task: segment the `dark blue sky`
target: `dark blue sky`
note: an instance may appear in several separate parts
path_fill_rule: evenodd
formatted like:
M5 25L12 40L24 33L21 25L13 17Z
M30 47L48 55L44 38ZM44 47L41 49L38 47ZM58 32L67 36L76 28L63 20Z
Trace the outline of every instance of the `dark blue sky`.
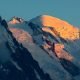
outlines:
M21 17L27 20L28 20L35 17L39 15L47 14L53 16L54 16L67 21L75 26L80 26L80 0L0 0L0 15L4 17L2 18L6 18L8 21L11 17L16 16Z

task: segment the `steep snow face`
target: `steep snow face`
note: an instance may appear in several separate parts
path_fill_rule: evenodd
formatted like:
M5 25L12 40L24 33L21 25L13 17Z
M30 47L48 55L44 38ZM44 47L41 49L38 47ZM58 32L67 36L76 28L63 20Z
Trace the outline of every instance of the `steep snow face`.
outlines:
M61 20L57 18L51 16L45 15L41 15L43 16L39 16L31 20L31 22L35 23L33 24L38 24L40 26L44 26L42 28L43 30L52 34L55 36L54 34L55 34L65 39L72 40L79 39L79 34L80 30L72 25L63 20ZM50 29L50 30L49 31L49 29Z
M24 22L24 20L22 18L14 17L7 23L10 24L16 24Z
M14 28L10 28L10 30L13 34L16 39L21 43L27 42L28 43L32 43L33 41L33 40L30 34L27 32L21 29Z

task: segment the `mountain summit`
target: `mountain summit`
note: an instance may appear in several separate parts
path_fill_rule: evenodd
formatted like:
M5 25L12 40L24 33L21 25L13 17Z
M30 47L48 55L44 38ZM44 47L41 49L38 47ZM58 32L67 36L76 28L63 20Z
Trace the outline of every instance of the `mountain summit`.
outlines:
M52 33L50 34L55 35L55 33L59 34L57 35L65 39L70 40L74 40L79 39L79 34L80 30L67 22L63 20L59 19L58 18L47 15L40 15L42 16L37 16L37 17L31 20L31 22L32 22L39 25L39 26L43 26L42 29L47 32Z
M14 16L9 22L9 24L16 24L24 22L25 21L21 18L17 17Z

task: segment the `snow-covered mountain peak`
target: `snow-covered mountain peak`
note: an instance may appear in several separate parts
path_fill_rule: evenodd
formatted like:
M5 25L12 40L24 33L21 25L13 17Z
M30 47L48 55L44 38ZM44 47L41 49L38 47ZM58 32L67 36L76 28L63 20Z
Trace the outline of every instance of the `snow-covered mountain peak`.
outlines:
M31 23L32 21L35 25L36 24L40 26L43 26L42 29L47 32L51 33L53 35L56 33L61 37L65 39L72 40L80 39L79 38L79 34L80 30L67 22L58 18L47 15L40 15L42 16L37 16L37 17L31 20Z
M14 24L23 23L25 21L21 18L17 17L14 16L8 23L10 24Z

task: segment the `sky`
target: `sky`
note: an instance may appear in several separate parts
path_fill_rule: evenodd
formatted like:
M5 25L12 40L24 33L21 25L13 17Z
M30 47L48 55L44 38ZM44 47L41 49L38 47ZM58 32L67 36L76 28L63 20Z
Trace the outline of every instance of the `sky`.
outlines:
M50 15L61 19L66 21L75 26L80 27L80 0L0 0L0 15L7 20L12 19L10 18L14 16L21 17L26 20L26 21L36 17L36 16L43 15Z

